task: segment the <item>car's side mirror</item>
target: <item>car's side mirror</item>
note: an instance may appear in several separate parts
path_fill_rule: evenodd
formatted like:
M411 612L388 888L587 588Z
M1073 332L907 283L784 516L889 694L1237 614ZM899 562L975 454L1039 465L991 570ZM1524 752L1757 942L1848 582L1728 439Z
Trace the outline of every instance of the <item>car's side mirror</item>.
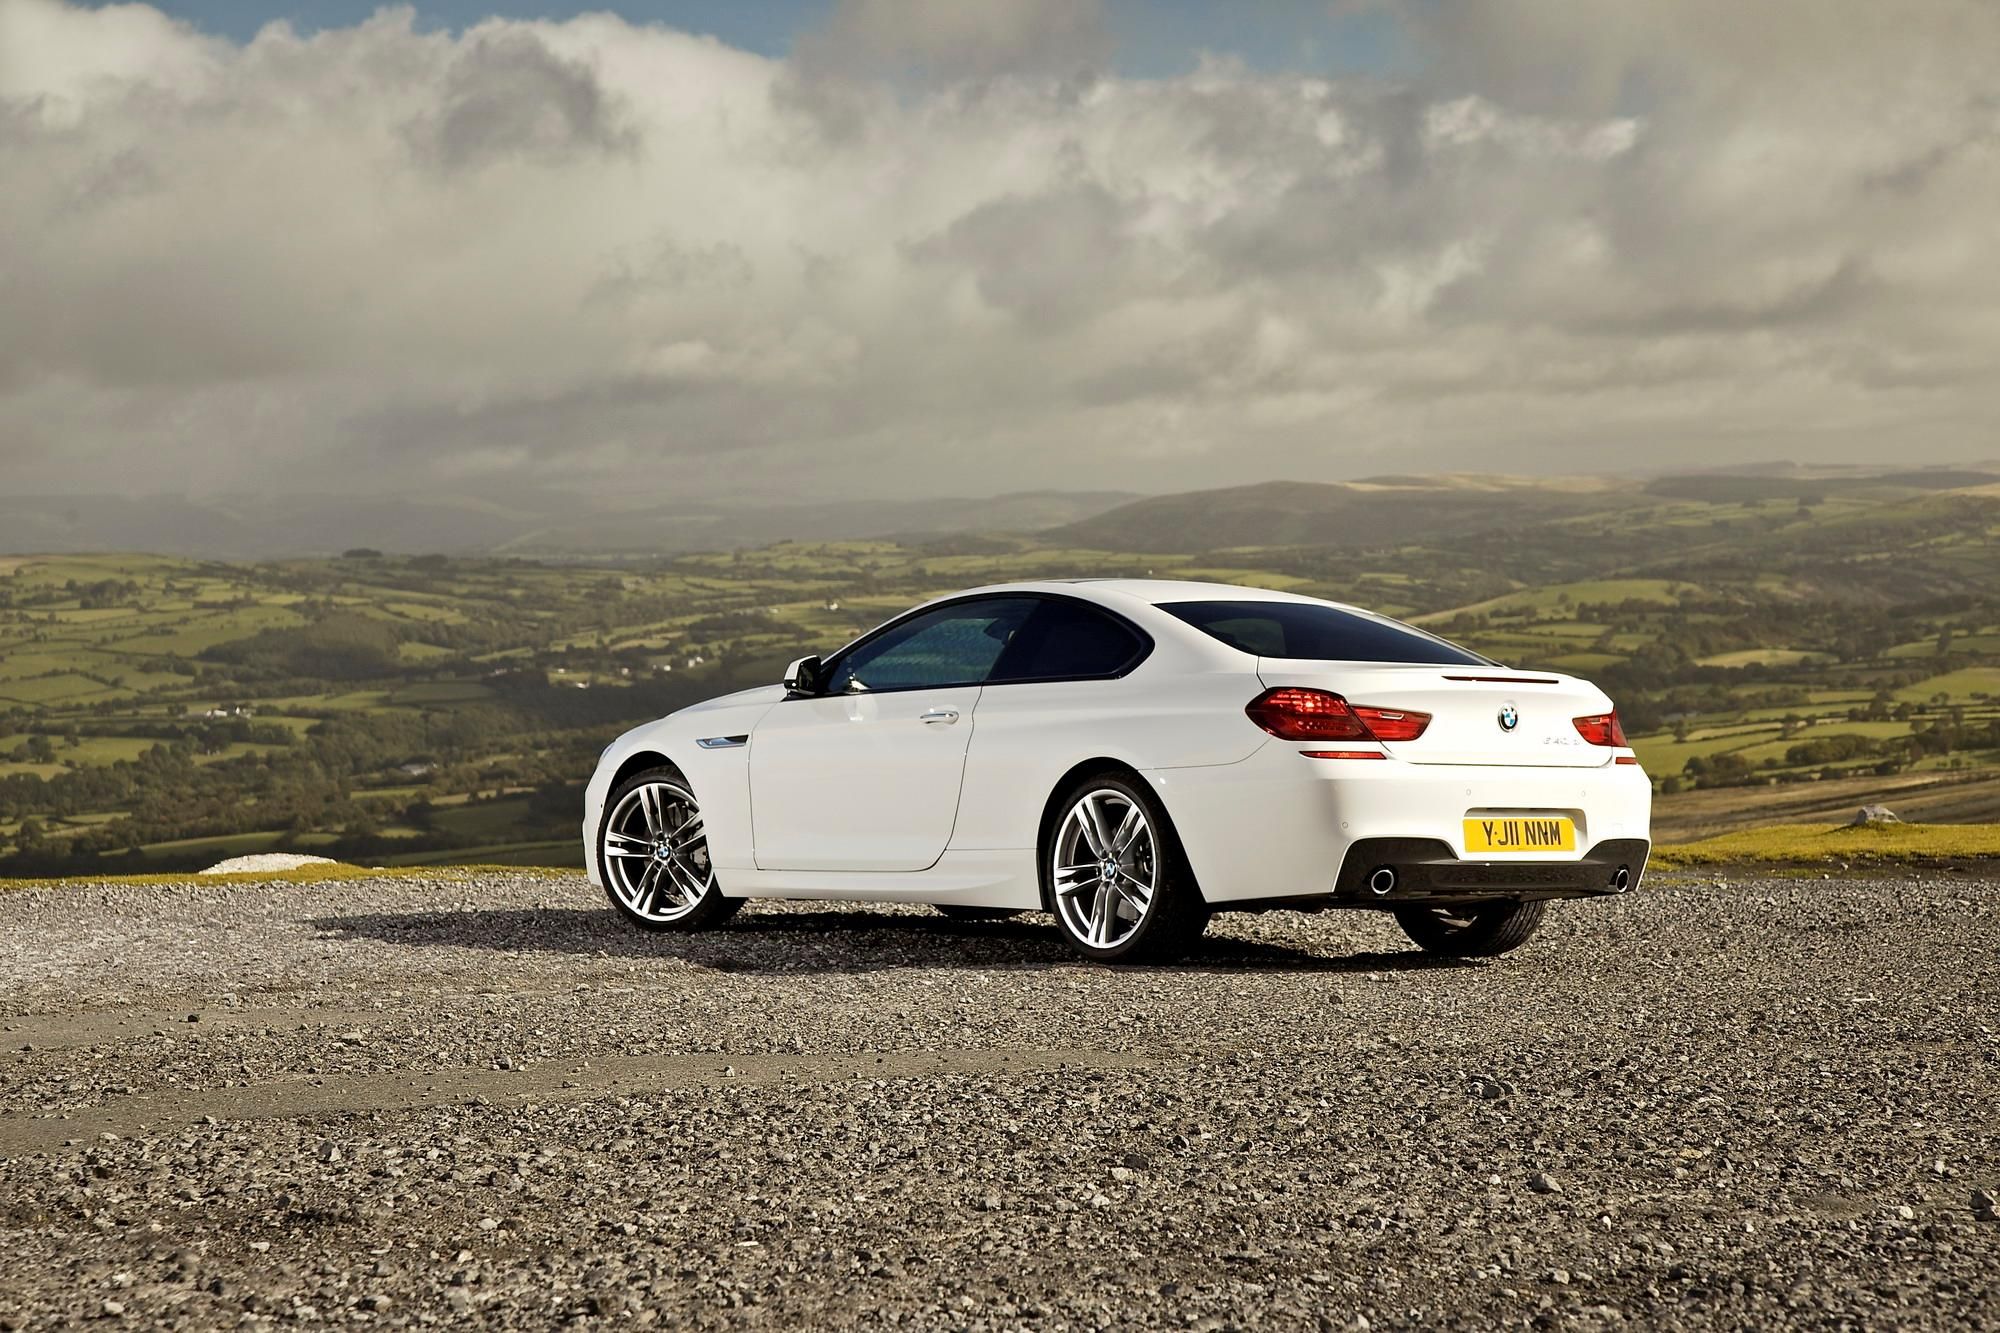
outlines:
M814 694L819 692L823 681L823 660L817 655L796 659L786 669L781 682L789 694Z

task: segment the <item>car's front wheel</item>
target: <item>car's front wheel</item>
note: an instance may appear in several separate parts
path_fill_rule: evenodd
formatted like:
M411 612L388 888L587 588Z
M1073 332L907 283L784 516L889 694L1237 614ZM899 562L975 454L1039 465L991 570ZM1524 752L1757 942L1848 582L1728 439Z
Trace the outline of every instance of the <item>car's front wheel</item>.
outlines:
M625 920L650 931L693 930L718 924L739 910L744 900L723 895L714 872L699 804L684 777L673 768L655 768L635 774L618 785L608 799L598 838L599 863L609 899Z
M1547 901L1503 901L1466 905L1402 907L1395 912L1396 921L1408 937L1427 952L1448 957L1491 957L1503 954L1525 943L1541 923L1547 911Z
M1064 793L1043 854L1043 875L1049 901L1065 940L1081 955L1099 961L1152 961L1183 956L1207 927L1209 911L1186 865L1164 810L1148 790L1121 775L1107 774L1086 779Z

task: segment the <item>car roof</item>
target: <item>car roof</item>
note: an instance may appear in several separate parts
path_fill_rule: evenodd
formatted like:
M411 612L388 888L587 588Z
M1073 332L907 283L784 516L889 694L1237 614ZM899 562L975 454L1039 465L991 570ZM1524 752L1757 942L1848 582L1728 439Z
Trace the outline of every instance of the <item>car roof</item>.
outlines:
M1015 592L1042 592L1075 596L1113 606L1136 601L1153 607L1184 601L1277 601L1339 605L1313 597L1249 586L1215 582L1138 578L1078 578L998 584L966 590L953 596Z
M1021 594L1063 596L1097 604L1124 616L1153 636L1156 646L1163 640L1179 645L1183 655L1194 654L1192 660L1240 662L1254 657L1161 608L1180 602L1208 601L1267 602L1328 606L1373 619L1389 620L1379 613L1351 604L1258 587L1205 581L1140 578L1077 578L1016 581L968 588L932 598L885 622L885 627L932 606L981 597ZM859 637L867 638L882 627Z

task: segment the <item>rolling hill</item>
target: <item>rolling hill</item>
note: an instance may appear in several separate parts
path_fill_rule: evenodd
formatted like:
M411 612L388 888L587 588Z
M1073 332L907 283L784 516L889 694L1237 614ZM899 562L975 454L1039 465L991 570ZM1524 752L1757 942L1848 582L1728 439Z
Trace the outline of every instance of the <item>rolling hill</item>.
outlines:
M779 503L728 501L645 503L553 493L462 496L225 495L206 498L0 495L0 554L88 554L114 550L217 559L263 559L335 555L355 547L407 554L654 557L664 553L761 546L783 540L828 541L891 536L918 538L975 530L1028 531L1074 522L1136 498L1128 492L1041 492L985 497Z
M1938 469L1820 476L1707 473L1636 479L1583 477L1537 478L1474 475L1386 476L1345 483L1275 482L1142 498L1045 532L1050 542L1104 550L1194 552L1249 547L1312 545L1355 547L1445 543L1471 535L1595 516L1640 516L1677 504L1705 507L1817 506L1832 499L1871 506L1957 493L1976 495L2000 482L2000 472Z
M834 647L923 597L977 584L1035 578L1143 574L1253 584L1360 603L1417 621L1511 665L1588 674L1611 693L1660 792L1661 828L1696 830L1833 815L1876 798L1939 821L1995 817L2000 774L2000 488L1987 475L1845 470L1834 476L1735 473L1647 480L1386 477L1334 486L1275 484L1154 498L1039 496L870 507L683 508L675 541L706 533L708 551L674 549L656 511L633 509L626 533L599 515L575 539L633 543L620 557L563 549L562 526L516 508L463 506L464 532L492 523L505 555L429 554L247 561L132 554L0 556L0 876L193 866L245 851L287 847L382 863L574 857L575 786L605 741L635 721L728 689L771 680L786 659ZM142 511L102 509L73 523L76 544L112 544L144 531ZM918 530L901 538L797 539L877 522ZM419 502L377 517L379 533L422 521ZM347 538L337 506L300 532ZM794 539L736 544L771 531Z

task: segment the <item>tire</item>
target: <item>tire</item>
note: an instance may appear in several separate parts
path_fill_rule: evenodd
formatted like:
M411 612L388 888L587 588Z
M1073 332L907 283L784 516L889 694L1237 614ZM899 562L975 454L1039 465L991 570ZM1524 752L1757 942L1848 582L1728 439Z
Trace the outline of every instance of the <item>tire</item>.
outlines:
M1022 909L999 908L948 904L934 904L935 909L944 916L955 921L992 921L1008 919L1022 915Z
M686 779L673 767L659 767L636 773L616 786L607 800L596 840L596 855L608 898L624 920L647 931L694 931L720 924L740 910L744 900L723 895L708 857L705 831L700 822L700 808Z
M1396 909L1394 915L1403 932L1426 952L1445 957L1496 957L1525 944L1543 921L1549 904L1544 900L1521 902L1505 901L1454 907L1431 907L1413 906Z
M1210 916L1164 808L1144 785L1118 773L1087 777L1066 788L1055 804L1056 816L1044 840L1040 860L1043 897L1056 918L1059 933L1076 953L1093 961L1128 963L1155 962L1184 957L1204 932ZM1109 862L1117 866L1113 894L1105 897L1103 841L1108 837L1114 842ZM1126 823L1135 811L1140 822L1136 829Z

